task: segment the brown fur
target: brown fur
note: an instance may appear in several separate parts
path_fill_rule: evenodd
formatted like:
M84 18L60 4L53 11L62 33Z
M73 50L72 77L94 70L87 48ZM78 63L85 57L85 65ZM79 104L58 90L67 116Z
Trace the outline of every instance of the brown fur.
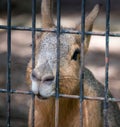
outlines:
M79 82L80 84L79 76L80 66L79 68L80 56L78 56L77 60L71 60L72 55L73 55L76 48L80 48L80 37L76 35L70 35L70 39L69 43L70 43L69 51L65 59L60 60L62 61L60 67L60 93L74 95L79 95L79 89L80 91ZM60 98L59 105L59 127L80 127L80 103L79 99ZM35 100L35 127L54 127L55 125L55 98L53 97L49 97L49 98L45 100L39 99L36 95ZM101 101L96 101L84 100L83 103L83 127L103 127L103 102ZM96 80L91 72L86 68L84 68L84 94L85 96L96 97L104 97L104 89L102 85ZM108 117L108 119L109 127L120 127L120 112L118 107L116 103L109 102ZM45 0L43 0L42 7L48 8L47 12L47 16L42 13L43 18L42 22L44 22L42 27L49 27L54 26L54 24L51 17L52 17L51 11L50 0ZM96 6L92 12L91 12L87 18L86 23L86 29L87 31L91 30L94 21L96 16L97 16L98 7ZM36 59L38 58L38 54L40 51L39 47L41 46L42 40L44 40L44 36L45 37L50 35L47 33L42 33L36 43ZM27 72L27 80L28 84L31 84L30 75L32 72L31 61L28 65ZM86 53L88 49L90 36L86 37L85 44L85 53ZM46 72L48 70L49 73L49 69L46 69L48 67L44 65L40 66L42 67L46 67L43 71L40 70L42 77ZM31 127L31 115L32 105L30 106L29 119L29 127ZM75 28L80 29L80 24ZM35 71L37 75L37 73L36 64L35 66ZM75 37L75 43L72 42L74 37ZM108 97L111 97L110 93ZM46 3L48 1L47 5Z
M67 127L65 126L74 127L79 127L80 125L80 119L79 100L74 99L70 99L62 98L60 100L59 108L60 106L59 122L59 127ZM35 127L52 127L54 126L55 110L55 100L52 96L50 99L44 100L39 100L36 96L35 99ZM103 110L102 112L103 107L103 103L99 101L96 101L84 100L83 105L83 118L84 127L103 127ZM84 89L85 96L91 96L95 97L100 96L104 96L103 90L103 86L94 78L92 74L89 70L85 69L85 76ZM110 102L109 105L108 115L110 126L111 127L119 127L120 123L119 124L120 113L119 109L117 105L117 104ZM79 94L79 86L78 84L78 88L74 88L74 84L78 83L79 82L71 78L67 78L63 80L60 83L64 82L64 85L67 84L67 86L63 86L62 90L61 88L61 93L72 94ZM29 118L29 127L31 127L31 118ZM31 117L31 108L30 111L29 117ZM85 79L88 78L89 75L89 79ZM71 91L70 89L71 87Z

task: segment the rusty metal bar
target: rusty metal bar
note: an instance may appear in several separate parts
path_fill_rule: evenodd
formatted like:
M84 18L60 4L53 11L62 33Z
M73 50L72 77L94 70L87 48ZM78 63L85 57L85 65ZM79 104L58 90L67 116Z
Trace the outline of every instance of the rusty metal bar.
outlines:
M104 127L109 127L108 122L108 94L109 80L109 39L110 25L110 0L106 0L106 43L105 58L105 82L104 95L105 93L104 98L105 96L104 103L104 111L103 109L104 113Z
M57 32L56 30L57 38L57 59L56 74L56 86L55 101L55 127L58 127L59 125L59 76L60 62L60 26L61 12L61 0L57 0Z
M6 84L7 92L7 111L6 109L7 113L7 125L5 126L10 127L11 125L11 120L10 122L11 112L10 108L11 102L11 97L10 93L11 87L11 0L7 0L7 16L8 14L7 19L7 28L8 26L7 33L7 80L6 78L7 82Z
M85 10L86 0L82 0L81 11L81 47L80 52L81 50L80 55L81 55L80 58L81 56L80 66L81 70L80 68L80 127L83 127L83 107L84 93L84 88L83 84L84 76L84 71L83 73L84 69L84 48L85 34Z
M73 34L80 34L83 32L79 31L70 29L64 28L66 29L62 28L61 27L60 33ZM15 30L28 31L32 31L32 27L28 27L24 26L25 27L21 26L11 26L11 30ZM50 29L42 28L36 28L34 29L38 32L54 32L55 33L57 31L56 28L48 28ZM104 32L92 32L88 31L90 32L85 31L86 36L87 35L100 36L104 36L107 34ZM110 32L109 35L111 37L120 37L120 33L116 33ZM0 25L0 29L7 29L8 27L4 25Z
M36 0L32 0L32 69L34 69L35 65L35 41L36 27ZM31 116L32 114L31 118L32 120L30 121L32 121L31 125L33 126L31 127L34 127L34 123L35 117L34 119L35 105L35 96L33 92L32 94L32 111Z
M11 89L10 92L10 94L20 94L27 95L31 95L34 93L31 91L27 91L19 90L15 90ZM92 101L96 100L100 101L104 101L106 99L103 97L94 97L88 96L84 96L84 99L87 100L94 100ZM78 95L69 95L63 94L59 94L59 97L64 98L78 99L81 97ZM111 102L120 102L120 99L118 98L108 98L108 101ZM5 89L0 89L0 93L7 93L7 90ZM55 97L54 95L53 97Z

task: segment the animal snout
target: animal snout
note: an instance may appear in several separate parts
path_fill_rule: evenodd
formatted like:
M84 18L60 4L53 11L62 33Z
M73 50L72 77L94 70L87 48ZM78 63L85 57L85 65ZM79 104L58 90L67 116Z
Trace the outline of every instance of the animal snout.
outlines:
M50 82L54 80L54 76L52 75L46 74L48 75L44 75L42 78L42 82Z
M31 74L31 79L36 80L42 81L41 80L41 79L37 73L33 70Z
M41 76L36 72L33 70L31 76L32 79L37 81L44 82L51 82L55 79L54 78L53 74L45 74Z

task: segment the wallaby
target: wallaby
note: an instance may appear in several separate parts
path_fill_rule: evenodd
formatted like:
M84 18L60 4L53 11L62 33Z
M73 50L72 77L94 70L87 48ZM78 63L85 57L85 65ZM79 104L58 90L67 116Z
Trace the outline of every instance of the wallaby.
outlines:
M57 39L56 33L44 32L40 34L40 35L36 41L35 56L35 67L32 71L31 62L28 64L27 71L27 83L31 84L31 88L35 95L35 127L55 127L54 119L55 121L55 99L53 96L55 93L56 71L57 57ZM60 80L60 93L62 94L79 95L79 89L80 89L79 85L80 81L79 77L80 67L79 62L80 64L80 40L81 36L74 34L61 34L60 37ZM80 127L80 104L79 99L60 98L59 105L59 127ZM83 127L103 127L103 102L95 100L93 101L87 100L83 100ZM104 97L104 88L102 84L96 80L91 72L86 68L84 68L84 95L94 97ZM42 0L41 10L42 16L42 28L55 28L55 25L53 21L52 13L53 5L52 0ZM108 114L108 121L109 127L120 127L120 111L116 103L109 102ZM85 30L91 32L94 21L98 14L100 8L98 3L88 15L85 20ZM90 40L90 35L85 37L85 46L84 53L86 53L88 49ZM31 112L32 106L30 106L29 119L29 127L31 127ZM81 30L81 23L72 29L76 30ZM109 97L113 97L109 93Z

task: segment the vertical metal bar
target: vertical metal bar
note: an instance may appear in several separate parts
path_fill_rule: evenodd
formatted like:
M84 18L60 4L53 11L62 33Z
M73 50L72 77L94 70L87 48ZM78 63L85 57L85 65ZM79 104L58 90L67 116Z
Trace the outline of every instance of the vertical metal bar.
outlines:
M32 118L31 122L32 121L31 125L33 125L30 127L34 127L34 125L35 117L34 119L35 114L34 116L35 106L35 96L33 92L32 94L32 114L31 112L32 115L31 120Z
M36 29L35 31L36 25L36 0L32 0L32 68L36 67L35 66L35 39Z
M105 87L104 92L105 96L104 105L104 127L109 127L108 122L108 92L109 78L109 40L110 26L110 0L106 0L106 43L105 58Z
M80 68L81 68L80 71L80 127L83 127L83 105L84 91L83 81L84 79L84 71L83 73L84 69L84 48L85 34L85 6L86 0L82 0L81 10L82 8L81 13L81 55Z
M35 31L36 25L36 0L32 0L32 70L35 66L35 39L36 29ZM31 116L32 120L31 119L32 123L32 127L34 127L34 119L35 121L34 117L35 103L35 96L33 92L32 97L32 118Z
M55 103L55 127L58 127L59 121L59 75L60 61L60 25L61 11L61 0L57 0L57 59L56 74L56 93L55 98L56 96Z
M10 127L10 118L11 114L10 107L11 99L10 95L11 85L11 0L7 0L7 18L8 16L7 21L7 27L8 25L7 34L7 85L6 83L7 87L6 85L7 89L7 127Z

